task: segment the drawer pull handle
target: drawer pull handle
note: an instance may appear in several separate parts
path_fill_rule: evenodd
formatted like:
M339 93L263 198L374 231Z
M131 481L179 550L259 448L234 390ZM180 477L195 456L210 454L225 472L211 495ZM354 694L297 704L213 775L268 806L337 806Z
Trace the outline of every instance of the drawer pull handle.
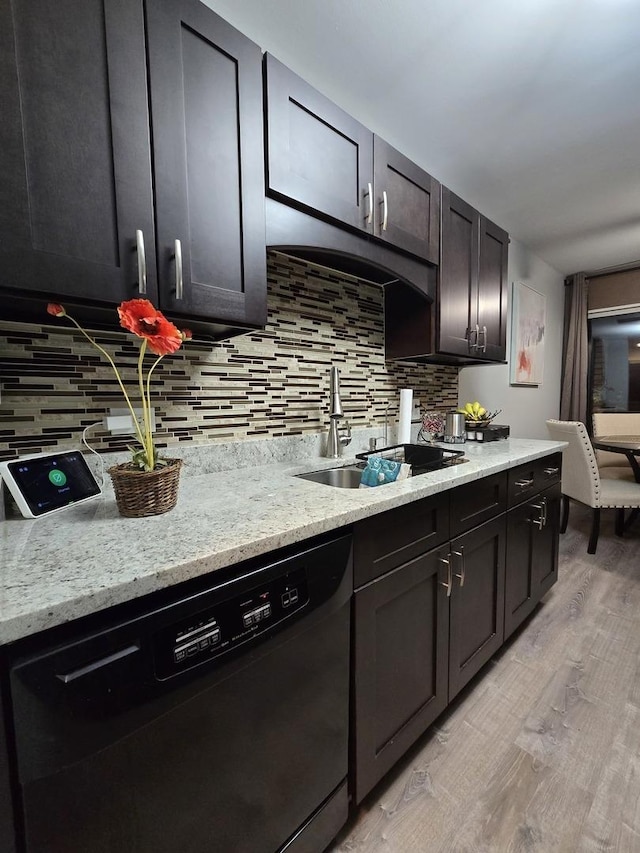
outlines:
M558 474L560 469L557 467L544 468L543 473L548 476L553 476Z
M452 572L450 560L451 559L439 558L440 562L444 563L447 567L447 582L440 582L447 590L447 597L451 596L452 587L453 585ZM450 557L451 553L447 556Z
M534 482L534 478L530 478L528 479L522 479L515 482L515 486L521 489L532 487Z

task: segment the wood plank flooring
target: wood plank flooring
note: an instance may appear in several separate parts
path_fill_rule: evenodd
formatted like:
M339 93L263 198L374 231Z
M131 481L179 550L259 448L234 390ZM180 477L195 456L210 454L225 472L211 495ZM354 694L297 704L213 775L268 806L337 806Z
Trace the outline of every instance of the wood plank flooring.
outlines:
M572 504L568 532L560 537L559 580L534 614L405 757L372 792L327 853L437 853L441 851L467 853L611 853L640 853L640 523L621 539L613 535L613 513L603 512L602 529L596 556L586 554L590 511Z

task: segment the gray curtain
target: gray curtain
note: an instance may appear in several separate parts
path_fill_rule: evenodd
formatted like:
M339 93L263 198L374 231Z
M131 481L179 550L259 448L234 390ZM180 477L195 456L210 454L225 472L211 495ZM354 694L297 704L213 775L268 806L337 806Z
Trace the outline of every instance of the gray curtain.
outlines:
M587 306L588 284L584 272L579 272L567 278L565 282L565 304L563 350L563 359L560 410L560 419L580 421L586 424L587 415L588 355L587 326Z

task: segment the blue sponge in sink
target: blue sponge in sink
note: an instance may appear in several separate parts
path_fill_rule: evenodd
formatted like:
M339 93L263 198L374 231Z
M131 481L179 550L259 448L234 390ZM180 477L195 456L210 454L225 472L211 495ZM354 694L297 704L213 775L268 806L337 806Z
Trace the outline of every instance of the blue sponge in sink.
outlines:
M411 475L411 465L380 457L370 457L367 462L367 466L362 472L360 488L367 487L373 487L404 479Z

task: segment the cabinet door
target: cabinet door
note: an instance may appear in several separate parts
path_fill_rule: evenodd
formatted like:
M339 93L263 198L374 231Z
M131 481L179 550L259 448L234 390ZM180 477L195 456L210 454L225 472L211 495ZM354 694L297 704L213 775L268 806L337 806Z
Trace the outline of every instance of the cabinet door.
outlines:
M440 185L434 178L378 136L374 136L374 235L398 247L436 264L439 260L440 211Z
M449 688L450 701L502 645L504 632L505 531L505 517L501 515L451 542L451 562L453 574L453 587L450 600Z
M197 0L150 0L148 7L148 45L154 155L159 286L161 306L173 314L259 326L266 321L266 253L265 249L261 50Z
M531 500L526 502L509 511L507 515L507 536L505 586L505 638L509 636L533 610L537 602L535 577L538 539L542 534L543 507L537 495Z
M112 303L139 295L144 288L139 275L136 234L139 230L146 247L146 287L149 298L156 298L153 215L143 12L141 0L125 3L118 0L34 0L28 3L7 0L0 5L0 102L3 106L0 127L0 260L3 287L58 297Z
M505 583L505 640L529 616L544 594L557 580L560 501L560 488L559 484L507 512L507 537Z
M477 319L479 330L477 354L483 358L500 361L505 359L506 351L506 315L508 286L507 281L508 249L509 238L506 232L484 217L480 216L478 295L477 300Z
M447 671L448 599L446 593L446 567L440 559L442 553L433 551L414 559L356 592L354 596L355 635L354 642L355 799L358 803L447 705Z
M373 231L373 133L267 53L265 58L267 86L267 166L269 191L278 196L283 196L316 212L340 221L360 230Z
M559 483L541 493L541 501L545 504L544 525L540 535L537 540L537 557L535 567L533 589L538 601L544 594L558 580L558 555L560 516L561 487Z
M442 186L441 219L441 257L438 295L437 348L439 352L464 356L477 355L478 334L477 319L478 245L479 233L479 214L469 205Z

